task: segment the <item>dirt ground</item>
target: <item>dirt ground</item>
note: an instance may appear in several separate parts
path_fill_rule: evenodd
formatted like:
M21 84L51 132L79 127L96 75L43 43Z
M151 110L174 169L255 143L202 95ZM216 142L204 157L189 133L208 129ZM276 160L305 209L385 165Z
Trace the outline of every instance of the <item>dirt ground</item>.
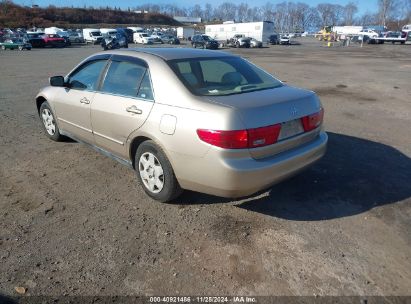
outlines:
M260 194L241 200L230 200L187 191L172 204L160 204L148 198L138 186L134 172L87 147L75 142L56 143L47 139L42 130L33 99L40 88L47 85L48 76L65 74L85 57L101 49L94 46L73 47L65 49L34 49L30 51L4 51L0 53L0 295L15 296L15 286L26 287L26 295L351 295L411 295L411 45L374 45L328 48L315 40L301 39L299 44L258 49L234 49L226 50L247 58L289 84L315 90L325 106L325 127L329 135L329 148L326 156L311 169Z

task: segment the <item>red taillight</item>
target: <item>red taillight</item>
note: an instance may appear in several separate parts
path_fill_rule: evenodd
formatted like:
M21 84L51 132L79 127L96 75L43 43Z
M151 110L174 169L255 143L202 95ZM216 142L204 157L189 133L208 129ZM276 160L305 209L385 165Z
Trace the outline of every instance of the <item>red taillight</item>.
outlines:
M229 149L243 149L248 147L248 137L247 130L226 131L210 130L198 129L197 133L200 139L205 142L218 147Z
M279 134L281 126L280 124L270 126L245 130L226 131L212 130L198 129L197 133L200 139L205 142L218 147L229 149L238 149L253 148L265 146L273 144L277 141Z
M280 123L275 125L270 126L252 129L249 129L248 132L249 137L248 138L248 148L252 148L270 145L275 143L276 142L277 142L281 127Z
M316 128L321 124L323 120L324 111L322 108L319 112L303 117L302 118L302 122L305 133L306 132L310 131Z

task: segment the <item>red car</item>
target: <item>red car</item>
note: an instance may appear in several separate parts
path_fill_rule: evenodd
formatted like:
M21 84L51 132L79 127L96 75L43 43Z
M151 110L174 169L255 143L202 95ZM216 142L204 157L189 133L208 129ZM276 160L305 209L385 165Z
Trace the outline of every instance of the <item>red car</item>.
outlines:
M64 47L66 43L64 38L63 38L58 35L54 34L45 34L43 37L43 38L45 42L45 46L58 47Z

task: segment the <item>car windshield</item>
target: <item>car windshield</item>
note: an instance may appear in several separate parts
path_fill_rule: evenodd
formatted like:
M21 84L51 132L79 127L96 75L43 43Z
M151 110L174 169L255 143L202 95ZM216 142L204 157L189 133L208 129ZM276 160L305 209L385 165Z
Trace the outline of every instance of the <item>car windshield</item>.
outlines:
M282 83L264 71L245 60L238 57L219 57L217 58L193 58L172 60L168 61L171 67L178 77L193 94L205 96L222 96L275 88L282 86Z
M91 32L90 34L93 36L101 36L101 33L99 32Z
M205 41L210 41L211 40L209 36L203 35L205 36L202 36Z

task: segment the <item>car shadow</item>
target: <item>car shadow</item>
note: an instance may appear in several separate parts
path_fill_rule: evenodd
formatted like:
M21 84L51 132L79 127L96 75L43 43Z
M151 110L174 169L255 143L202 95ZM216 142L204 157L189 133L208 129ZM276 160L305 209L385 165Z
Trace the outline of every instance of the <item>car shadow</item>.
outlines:
M269 190L267 195L262 196L255 195L242 200L236 207L275 217L298 221L315 221L339 218L359 214L376 207L397 202L411 197L411 159L396 149L387 145L355 137L328 132L329 141L327 154L315 165L293 178L276 185ZM189 192L182 197L182 202L187 204L226 203L232 200Z
M17 301L7 296L0 294L0 303L3 304L13 304L18 303Z

